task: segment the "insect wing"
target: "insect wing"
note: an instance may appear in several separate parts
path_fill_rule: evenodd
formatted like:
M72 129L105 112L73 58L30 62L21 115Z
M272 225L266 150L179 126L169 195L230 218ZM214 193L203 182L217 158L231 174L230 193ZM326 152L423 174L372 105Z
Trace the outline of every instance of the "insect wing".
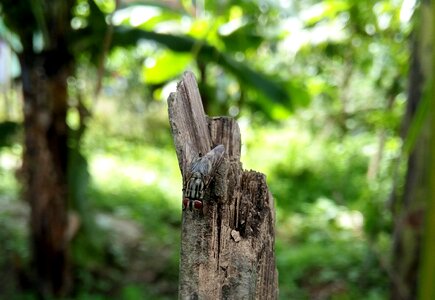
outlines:
M205 158L211 162L211 172L215 170L218 167L221 162L222 161L225 150L225 148L224 146L220 144L207 153L204 157Z
M210 181L216 170L222 161L224 155L225 149L223 145L218 145L210 151L205 155L196 159L192 162L191 173L199 172L203 177L204 186L207 187Z
M216 170L222 161L224 155L225 149L223 145L218 145L202 157L195 157L190 163L188 167L184 165L183 169L187 171L183 177L183 209L189 208L191 211L193 206L196 210L202 208L202 200L204 192L211 180Z

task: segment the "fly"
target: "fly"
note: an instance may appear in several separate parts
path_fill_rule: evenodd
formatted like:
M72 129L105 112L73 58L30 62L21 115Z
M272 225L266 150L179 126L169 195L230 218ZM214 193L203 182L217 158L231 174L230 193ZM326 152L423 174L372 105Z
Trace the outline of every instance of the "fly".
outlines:
M224 145L218 145L207 153L206 155L193 159L185 177L183 189L183 211L188 207L192 212L193 208L200 209L203 207L203 200L205 192L218 167L222 161L225 150Z

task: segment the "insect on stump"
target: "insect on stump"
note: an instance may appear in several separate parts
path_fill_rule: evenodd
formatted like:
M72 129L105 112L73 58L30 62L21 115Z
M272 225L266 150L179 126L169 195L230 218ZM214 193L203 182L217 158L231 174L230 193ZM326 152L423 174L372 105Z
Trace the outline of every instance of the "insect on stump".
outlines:
M186 170L183 175L183 209L189 208L192 212L192 208L198 209L202 209L204 195L211 181L222 161L225 149L223 145L218 145L203 156L195 158L192 162L190 162L188 167L182 170Z
M243 171L240 159L241 140L239 127L234 119L226 117L209 118L205 115L196 81L192 72L186 72L177 87L177 92L171 94L168 99L169 119L183 181L182 201L182 227L179 284L179 299L277 299L278 291L276 266L275 262L274 227L275 220L274 201L267 187L264 174L253 171Z

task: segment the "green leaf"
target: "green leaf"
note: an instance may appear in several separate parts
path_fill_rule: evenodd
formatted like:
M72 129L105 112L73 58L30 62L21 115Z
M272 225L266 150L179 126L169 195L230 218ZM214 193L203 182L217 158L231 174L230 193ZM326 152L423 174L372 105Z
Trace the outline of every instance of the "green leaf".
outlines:
M258 47L264 38L256 33L256 24L251 22L244 25L235 30L229 34L220 36L221 40L225 43L225 48L229 51L235 52L238 51L244 51L248 49L253 49Z
M176 54L173 52L168 51L164 51L161 55L158 56L155 62L150 67L145 66L143 70L143 74L144 79L147 83L156 84L165 82L177 76L183 72L192 61L191 55L187 54Z
M273 101L277 103L286 105L290 110L293 109L292 101L290 100L290 96L287 92L285 88L267 76L254 70L247 65L242 63L238 62L228 55L221 54L221 58L217 63L221 65L236 76L239 81L261 92L267 96Z
M136 45L137 42L144 39L154 41L165 46L169 49L176 52L189 52L193 55L204 61L217 63L235 76L242 83L264 94L272 101L282 104L291 109L293 104L285 88L276 81L261 73L256 71L246 64L237 61L230 56L221 52L216 48L204 42L188 36L166 34L160 33L122 26L118 26L114 28L113 42L111 46L123 46L123 47Z
M5 122L0 122L0 148L3 147L11 146L14 142L14 138L17 134L19 130L21 125L18 123L10 121L3 121Z
M179 15L172 13L162 13L160 14L152 17L147 20L140 25L140 28L146 30L151 30L157 25L167 21L172 21L177 20L177 21L181 18Z
M197 41L192 38L185 36L179 36L168 34L158 33L151 31L143 30L136 28L132 28L124 26L116 26L114 29L112 45L121 47L134 46L141 40L150 40L159 43L176 52L190 52L196 43L200 43Z
M106 14L114 13L113 12L116 7L115 1L113 0L94 0L95 4L99 7L100 10Z

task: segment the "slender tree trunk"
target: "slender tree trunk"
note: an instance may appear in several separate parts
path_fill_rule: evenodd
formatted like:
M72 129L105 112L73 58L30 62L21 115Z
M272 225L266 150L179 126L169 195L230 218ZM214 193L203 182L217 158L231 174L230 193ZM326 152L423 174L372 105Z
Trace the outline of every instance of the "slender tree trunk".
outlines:
M30 241L32 253L32 270L33 280L40 297L49 299L66 294L69 282L68 235L68 194L67 173L68 151L67 143L68 131L66 121L67 105L67 79L72 70L74 60L70 52L68 41L71 33L71 11L76 1L72 0L62 1L41 1L15 4L11 1L4 1L8 16L15 19L24 13L23 26L12 23L14 29L19 37L23 50L19 54L24 103L23 107L24 123L24 147L22 173L23 179L23 197L29 204L31 209L30 226ZM35 32L41 37L40 43L35 43ZM26 8L26 3L32 7Z
M435 107L435 47L434 43L435 19L435 2L432 0L431 5L430 22L432 30L431 48L432 56L431 54L432 64L430 80L427 85L428 89L428 93L427 96L431 103L429 108L432 113L430 117L430 149L429 174L429 191L425 229L423 238L422 263L419 274L419 299L426 300L435 299L435 245L435 118L433 114Z
M243 171L240 161L241 140L238 125L233 119L224 117L210 118L205 116L196 82L192 73L186 72L177 88L177 93L172 93L168 100L170 121L180 167L184 179L183 187L184 201L188 202L195 197L189 199L189 177L192 170L192 161L197 157L203 156L216 146L222 144L225 148L225 155L220 165L212 164L216 169L211 174L212 179L206 189L201 208L190 210L188 205L183 211L179 290L179 299L277 299L278 291L274 247L274 201L268 190L264 175L253 171Z
M429 163L434 155L430 150L431 123L432 111L428 110L428 103L434 99L429 99L425 89L428 78L433 74L432 65L432 50L433 36L431 11L430 6L430 0L421 1L417 25L414 35L409 81L409 90L407 108L404 119L405 137L405 146L408 145L411 151L408 160L405 182L404 193L400 203L398 203L395 219L393 254L393 270L396 275L393 281L390 299L399 300L417 299L419 283L419 276L422 266L421 256L422 252L422 243L425 233L424 226L427 215L427 207L430 198Z
M68 284L68 241L66 236L67 228L67 182L66 171L68 158L66 114L67 110L67 86L66 81L70 72L69 59L62 48L49 53L20 55L24 100L24 132L25 136L23 160L24 198L31 206L31 217L30 221L31 235L32 257L35 282L41 295L45 297L65 294ZM54 60L56 65L50 65Z

